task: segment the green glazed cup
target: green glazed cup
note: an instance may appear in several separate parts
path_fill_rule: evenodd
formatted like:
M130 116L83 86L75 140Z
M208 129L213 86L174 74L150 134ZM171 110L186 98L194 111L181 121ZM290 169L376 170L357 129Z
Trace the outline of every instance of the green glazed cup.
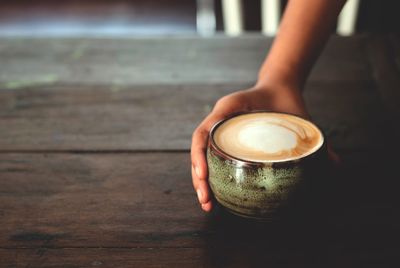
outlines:
M207 152L207 158L209 174L209 184L216 200L226 209L230 212L240 216L262 220L271 220L279 218L282 214L287 212L294 203L300 202L306 198L308 188L310 180L314 179L318 180L323 176L326 169L327 159L327 152L325 138L323 133L319 127L323 140L323 144L313 153L298 159L285 161L273 162L254 162L237 158L226 153L217 146L214 140L213 135L216 129L227 120L233 117L232 116L216 123L210 131ZM267 111L254 111L257 112L269 112ZM236 113L234 116L241 115Z

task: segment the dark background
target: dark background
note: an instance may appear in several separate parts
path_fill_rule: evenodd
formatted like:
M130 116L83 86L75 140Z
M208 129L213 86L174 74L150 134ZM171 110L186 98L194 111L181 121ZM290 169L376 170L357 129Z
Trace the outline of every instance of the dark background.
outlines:
M120 0L114 1L96 0L87 0L83 1L69 0L52 1L48 0L21 0L11 1L3 1L0 10L0 35L32 35L44 33L57 35L77 33L91 31L106 34L181 34L196 32L196 1L180 0L159 1L137 0ZM400 17L398 13L400 5L400 1L391 1L361 0L356 30L358 33L369 32L385 33L390 32L400 32ZM260 31L260 1L244 1L245 28L249 31ZM215 7L217 18L217 30L224 30L221 16L221 0L215 0ZM287 1L282 1L283 7Z

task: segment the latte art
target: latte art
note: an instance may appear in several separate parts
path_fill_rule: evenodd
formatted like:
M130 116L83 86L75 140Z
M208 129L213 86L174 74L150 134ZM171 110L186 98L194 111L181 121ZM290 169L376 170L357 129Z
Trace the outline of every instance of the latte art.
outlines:
M310 122L298 117L292 115L277 113L260 112L240 115L227 120L217 127L213 135L214 141L219 148L226 153L234 157L245 160L256 162L277 162L297 159L310 154L316 151L322 146L323 140L322 134L318 128Z

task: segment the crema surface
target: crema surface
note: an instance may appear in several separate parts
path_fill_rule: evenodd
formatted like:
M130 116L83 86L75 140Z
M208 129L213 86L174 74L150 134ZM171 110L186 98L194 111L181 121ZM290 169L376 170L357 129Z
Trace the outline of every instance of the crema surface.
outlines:
M310 122L298 117L286 114L264 112L239 115L226 121L217 128L213 134L214 141L218 147L226 153L234 157L245 160L256 162L275 162L291 160L301 158L314 152L320 148L323 142L323 137L321 132L315 125Z

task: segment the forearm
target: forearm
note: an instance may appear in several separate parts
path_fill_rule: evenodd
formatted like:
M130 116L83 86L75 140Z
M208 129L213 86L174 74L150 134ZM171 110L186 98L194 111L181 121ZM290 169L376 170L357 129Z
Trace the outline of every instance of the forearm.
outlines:
M329 37L332 31L339 13L346 0L289 0L280 27L279 31L274 41L270 51L260 70L257 85L268 86L269 84L274 85L282 83L287 83L298 88L302 88L315 61Z

